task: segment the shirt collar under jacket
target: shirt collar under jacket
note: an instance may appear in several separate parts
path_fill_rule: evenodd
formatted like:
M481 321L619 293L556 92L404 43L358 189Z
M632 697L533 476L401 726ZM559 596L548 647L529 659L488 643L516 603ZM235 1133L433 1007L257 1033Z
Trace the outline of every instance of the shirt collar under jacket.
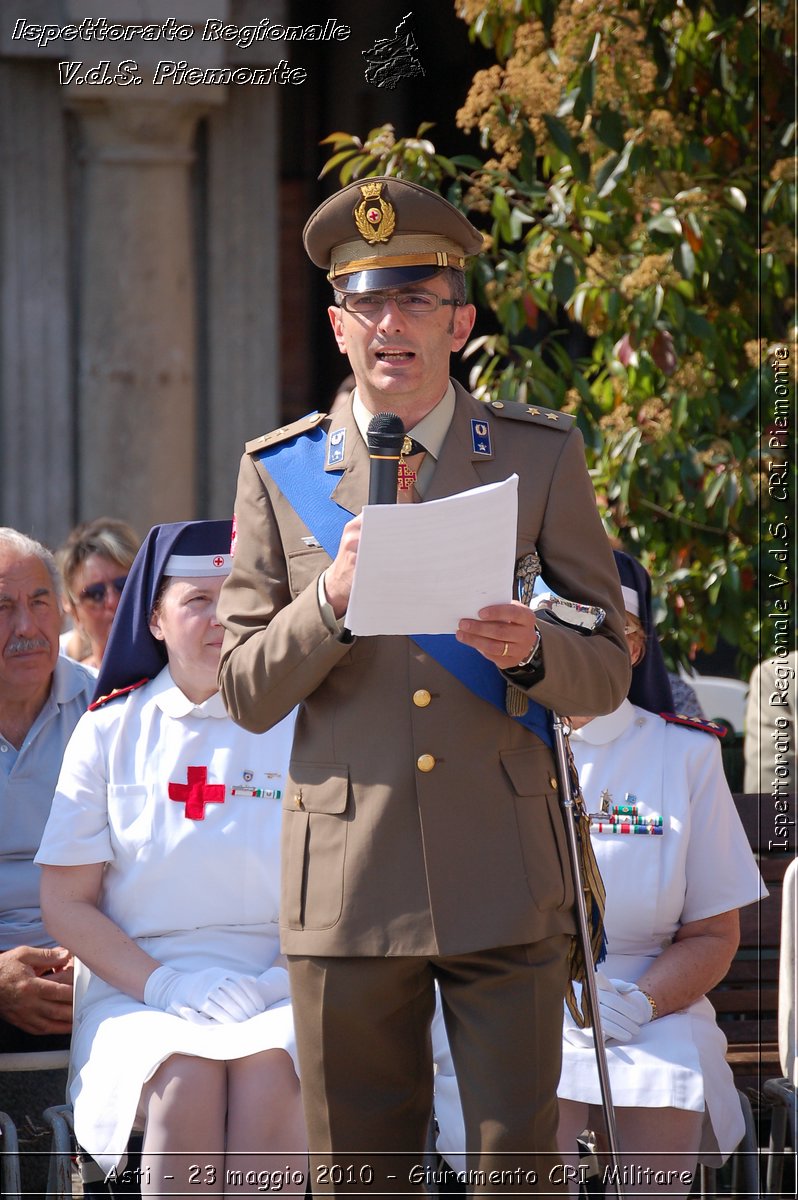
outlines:
M167 665L152 682L153 693L152 697L157 705L168 717L179 720L189 716L200 718L226 718L227 714L220 692L216 692L201 704L195 704L189 700L175 683Z
M637 717L637 711L627 698L614 712L593 719L579 729L572 732L570 736L571 740L581 741L590 745L601 745L611 743L623 734Z
M433 458L438 459L455 412L455 393L453 383L450 381L444 395L435 407L414 427L405 431L421 444ZM352 407L353 415L364 442L367 442L368 427L373 415L361 400L356 387L353 396ZM386 399L386 409L391 407Z

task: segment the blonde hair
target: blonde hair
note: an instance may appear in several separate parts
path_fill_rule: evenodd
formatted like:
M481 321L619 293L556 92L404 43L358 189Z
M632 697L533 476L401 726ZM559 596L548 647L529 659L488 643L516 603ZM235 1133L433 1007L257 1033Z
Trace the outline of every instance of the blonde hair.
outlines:
M140 547L140 539L131 526L123 520L107 517L101 517L80 525L73 529L57 555L57 560L69 599L74 603L76 599L71 588L76 572L91 555L97 555L118 564L124 571L129 571Z

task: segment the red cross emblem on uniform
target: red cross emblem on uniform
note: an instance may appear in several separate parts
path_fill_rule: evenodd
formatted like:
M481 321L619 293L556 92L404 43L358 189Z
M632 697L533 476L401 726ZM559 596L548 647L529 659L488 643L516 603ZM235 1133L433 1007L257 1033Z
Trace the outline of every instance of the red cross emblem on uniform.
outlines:
M221 556L216 556L213 560L213 566L217 568L221 568L224 564L224 558Z
M398 486L401 491L405 492L410 490L416 482L417 474L415 471L408 467L404 460L400 460L398 470Z
M185 803L185 818L197 820L205 819L205 803L224 803L226 787L222 784L207 784L207 767L189 767L187 769L187 784L169 782L168 793L170 799Z

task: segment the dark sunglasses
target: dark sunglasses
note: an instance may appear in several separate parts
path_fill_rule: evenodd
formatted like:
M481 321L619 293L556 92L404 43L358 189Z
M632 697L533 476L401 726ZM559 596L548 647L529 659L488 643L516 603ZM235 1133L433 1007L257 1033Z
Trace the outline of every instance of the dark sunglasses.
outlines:
M99 606L105 602L107 593L111 587L120 597L126 582L126 577L117 577L109 582L99 582L89 585L82 589L78 596L78 601L84 601L93 605Z

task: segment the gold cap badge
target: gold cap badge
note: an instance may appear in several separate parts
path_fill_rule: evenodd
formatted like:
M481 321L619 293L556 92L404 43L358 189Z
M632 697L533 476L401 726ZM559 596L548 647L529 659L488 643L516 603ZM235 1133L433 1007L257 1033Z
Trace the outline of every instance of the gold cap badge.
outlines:
M396 215L392 204L381 196L382 182L370 182L360 186L362 198L353 211L356 226L363 239L370 244L388 242L394 231L396 223Z

